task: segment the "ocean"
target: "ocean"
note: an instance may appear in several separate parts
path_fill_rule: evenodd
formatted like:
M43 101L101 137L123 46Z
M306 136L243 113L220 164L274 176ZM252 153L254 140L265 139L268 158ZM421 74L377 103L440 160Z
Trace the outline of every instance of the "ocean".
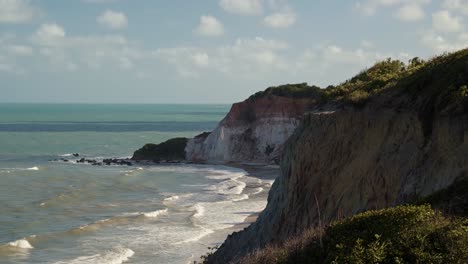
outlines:
M262 210L266 204L267 193L274 178L261 178L250 176L242 169L219 165L198 165L184 164L141 166L98 166L76 163L77 159L84 157L94 159L131 157L133 151L148 143L158 143L173 137L192 137L204 131L211 131L229 110L229 105L109 105L75 104L6 104L0 104L0 263L113 263L191 263L211 247L220 244L237 224L241 223L251 214Z

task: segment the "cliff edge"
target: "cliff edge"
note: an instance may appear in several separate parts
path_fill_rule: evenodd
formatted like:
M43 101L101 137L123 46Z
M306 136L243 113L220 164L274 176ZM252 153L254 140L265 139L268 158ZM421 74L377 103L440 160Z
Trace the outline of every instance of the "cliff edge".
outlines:
M162 161L183 160L189 162L208 163L248 163L277 164L285 142L293 133L305 113L322 100L322 93L320 87L309 86L305 83L291 84L275 87L271 87L250 97L242 102L233 104L229 112L212 132L205 132L193 138L183 141L182 139L170 140L157 145L149 144L136 151L132 159L137 160ZM186 156L181 159L181 155Z
M451 54L441 56L426 62L416 59L405 65L397 61L388 60L380 63L337 87L332 87L324 91L324 95L334 98L328 103L304 116L299 126L287 142L281 161L281 176L276 180L269 193L268 204L256 222L241 232L232 234L218 250L207 259L206 263L222 263L237 262L242 256L273 243L279 243L312 227L330 222L368 210L384 208L416 201L451 186L456 181L468 176L468 49Z

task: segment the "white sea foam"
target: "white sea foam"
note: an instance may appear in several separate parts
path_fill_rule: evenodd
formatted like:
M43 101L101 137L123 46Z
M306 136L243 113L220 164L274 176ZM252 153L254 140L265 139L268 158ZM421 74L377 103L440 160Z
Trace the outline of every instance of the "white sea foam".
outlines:
M249 199L249 195L245 194L241 194L243 195L239 195L239 197L235 198L232 199L233 202L236 202L245 200Z
M252 193L252 195L255 195L260 193L263 192L264 189L262 187L258 187L257 189L256 187Z
M142 215L146 216L144 217L149 217L153 218L157 217L162 214L164 214L168 212L168 211L167 207L166 209L158 210L152 212L142 213Z
M69 157L73 156L73 153L68 153L59 155L61 157Z
M239 178L247 175L245 174L247 173L239 172L225 172L221 173L218 173L214 175L209 175L205 177L209 179L219 180L234 179Z
M204 237L213 233L214 233L214 231L210 229L205 228L201 228L201 230L200 234L197 235L189 238L185 240L171 244L174 245L178 245L187 243L194 242L198 241Z
M37 171L41 169L37 166L33 166L35 167L25 168L0 168L0 172L1 171L8 173L12 172L13 171Z
M112 249L102 253L89 256L83 256L72 260L55 262L55 264L120 264L125 262L129 260L135 253L134 251L128 248L119 247Z
M264 182L267 187L271 187L273 184L275 180L264 180Z
M175 196L168 197L163 200L164 201L174 201L179 199L181 198L177 195L173 195Z
M247 185L245 182L237 180L238 179L234 178L229 180L223 181L215 185L210 186L206 188L206 190L211 191L218 194L227 195L236 195L241 194Z
M23 238L12 242L7 243L8 246L15 247L23 249L31 249L35 248L29 243L29 241Z
M204 215L205 209L205 208L201 203L197 203L197 204L193 206L193 209L195 210L195 214L194 212L193 217L198 218Z

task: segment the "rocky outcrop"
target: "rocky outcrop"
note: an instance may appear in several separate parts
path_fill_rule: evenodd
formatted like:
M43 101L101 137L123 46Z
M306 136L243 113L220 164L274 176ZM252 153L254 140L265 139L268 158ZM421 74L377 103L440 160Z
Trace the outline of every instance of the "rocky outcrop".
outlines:
M140 149L136 151L131 159L137 161L145 160L149 161L158 162L177 162L185 160L186 153L185 148L187 144L188 138L174 138L159 144L147 144Z
M446 59L452 64L432 65L401 80L391 89L385 90L362 105L354 106L345 104L339 108L331 108L327 111L315 111L306 115L298 128L287 142L281 163L282 175L276 180L269 193L268 204L256 222L243 231L231 235L219 249L208 259L207 263L225 263L234 262L247 253L263 247L270 243L280 242L309 228L371 209L378 209L412 202L446 188L457 180L468 177L468 110L467 95L459 93L468 82L468 57L465 51L465 56Z
M190 161L201 162L220 162L224 163L231 162L272 163L278 162L284 143L292 134L298 125L304 113L316 102L316 98L312 97L306 98L296 98L273 95L261 95L263 96L252 97L243 102L234 104L228 114L220 123L216 129L209 134L203 134L194 138L189 140L186 149L186 159Z

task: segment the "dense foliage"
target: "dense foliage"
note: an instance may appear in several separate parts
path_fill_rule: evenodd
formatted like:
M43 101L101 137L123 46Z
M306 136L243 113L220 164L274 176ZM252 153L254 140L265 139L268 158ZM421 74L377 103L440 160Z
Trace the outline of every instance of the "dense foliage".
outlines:
M270 96L277 96L295 98L302 98L307 97L318 98L322 96L322 88L315 86L310 86L306 83L301 83L297 84L288 84L275 87L270 87L263 91L258 92L253 95L249 97L249 100L253 100L261 97Z
M328 86L325 90L315 86L310 86L306 83L294 84L290 84L269 88L264 91L252 95L249 99L254 99L265 96L279 96L295 98L310 97L314 98L320 103L326 103L334 100L338 100L356 105L363 105L371 98L381 92L391 88L396 89L400 88L414 95L417 94L423 90L428 89L445 96L445 104L454 103L450 100L460 100L466 104L468 96L468 69L467 65L468 57L468 48L457 52L444 54L425 61L417 57L410 60L406 64L398 60L392 60L391 58L378 62L373 66L361 72L354 77L336 86ZM426 86L431 83L431 87Z
M251 255L242 260L242 263L389 263L464 263L468 258L468 220L452 219L444 217L441 213L432 210L428 204L421 206L401 206L382 210L366 212L333 224L325 229L323 233L316 230L307 231L301 236L292 239L280 246L267 248Z
M135 152L132 158L134 160L145 160L157 162L164 161L172 162L175 161L181 161L185 160L185 149L188 139L186 138L175 138L159 144L146 144L140 149Z
M421 204L426 203L430 204L435 208L442 211L447 214L459 216L464 217L468 217L468 176L463 176L456 180L453 184L446 188L434 193L431 195L422 199L419 203Z

